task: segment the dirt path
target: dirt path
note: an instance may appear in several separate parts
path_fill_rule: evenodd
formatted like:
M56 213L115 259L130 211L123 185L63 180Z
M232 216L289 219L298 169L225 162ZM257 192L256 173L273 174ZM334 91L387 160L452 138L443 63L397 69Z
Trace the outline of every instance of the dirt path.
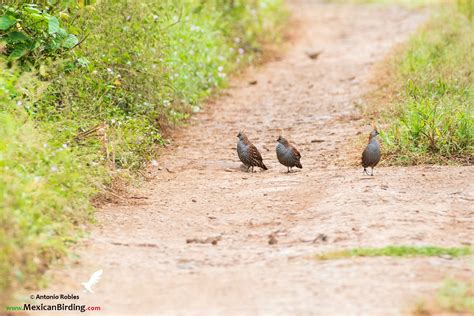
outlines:
M156 178L136 194L148 198L132 205L106 207L97 213L99 224L78 250L81 260L53 274L56 281L48 292L80 294L82 303L103 307L100 315L125 313L137 315L141 313L192 315L273 315L400 314L412 307L416 300L434 292L445 276L466 276L473 272L468 259L426 258L410 259L366 258L319 262L308 257L314 253L359 246L381 246L394 244L456 246L470 244L473 231L473 167L447 167L377 168L375 177L363 177L361 168L352 166L341 154L341 146L354 140L358 132L369 133L369 128L355 107L369 87L367 83L374 62L381 60L394 45L405 40L426 16L399 8L330 5L309 1L296 1L291 7L304 33L284 57L248 74L247 79L236 83L202 113L194 117L190 126L177 135L170 151L160 157ZM242 173L235 150L237 132L246 128L249 137L261 151L269 171L252 174ZM289 175L276 160L274 149L280 129L301 150L303 170ZM96 285L96 294L83 294L80 285L97 269L104 269L103 279ZM186 243L186 238L203 238L222 235L218 245ZM275 231L279 243L269 246L268 235ZM306 52L320 51L322 55L316 60L308 59ZM311 242L320 234L325 234L328 241ZM258 80L256 85L247 84L251 80Z

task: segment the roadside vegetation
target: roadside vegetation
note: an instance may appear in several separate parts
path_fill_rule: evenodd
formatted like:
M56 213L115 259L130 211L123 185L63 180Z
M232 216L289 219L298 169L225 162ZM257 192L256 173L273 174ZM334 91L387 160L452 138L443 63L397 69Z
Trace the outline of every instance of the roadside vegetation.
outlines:
M381 90L371 103L380 103L369 107L381 112L380 123L384 127L380 136L383 141L386 161L391 164L409 165L427 163L453 164L451 163L472 164L474 155L474 88L472 48L474 44L474 34L472 20L474 8L473 1L455 1L436 6L436 12L426 25L420 29L402 49L398 50L388 61L388 74L382 81Z
M200 111L204 99L227 84L229 76L243 66L256 60L267 43L278 41L286 15L281 0L241 1L223 0L210 2L193 0L171 1L147 1L49 1L44 6L16 0L0 7L0 171L0 292L0 302L7 299L12 290L20 286L33 288L50 263L65 254L70 243L75 241L83 225L92 219L91 198L110 184L113 179L140 169L152 159L158 146L165 143L164 133L170 128L183 124L192 113Z
M474 284L473 280L467 281L452 279L446 279L434 297L430 300L424 300L417 303L410 314L418 316L441 315L470 315L474 314Z
M345 250L328 252L315 255L317 260L331 260L358 257L378 257L382 256L391 257L421 257L442 256L457 257L470 255L474 252L470 247L456 247L448 248L433 246L388 246L380 248L357 248Z

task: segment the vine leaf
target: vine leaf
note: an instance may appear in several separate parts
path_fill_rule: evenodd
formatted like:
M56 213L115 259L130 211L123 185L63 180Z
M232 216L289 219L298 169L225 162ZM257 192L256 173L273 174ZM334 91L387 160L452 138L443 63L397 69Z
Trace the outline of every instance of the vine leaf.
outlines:
M17 19L10 15L4 15L0 17L0 30L4 31L5 30L9 29L12 25L16 23Z
M59 26L59 20L55 17L49 17L48 20L48 33L52 35L55 34L59 31L60 27Z

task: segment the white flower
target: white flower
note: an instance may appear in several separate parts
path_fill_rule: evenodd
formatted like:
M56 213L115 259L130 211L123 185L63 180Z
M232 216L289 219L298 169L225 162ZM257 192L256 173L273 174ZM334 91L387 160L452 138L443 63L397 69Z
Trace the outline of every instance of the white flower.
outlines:
M223 66L219 66L218 69L219 72L222 72L224 68Z
M63 148L67 148L68 146L67 142L66 144L65 142L62 146Z
M226 74L224 73L218 73L218 76L221 78L225 78L226 76Z
M22 106L23 102L22 104L22 101L17 101L16 105L17 103L17 106Z
M54 173L56 173L58 170L57 166L53 166L55 165L51 166L50 171Z
M238 51L239 54L242 55L246 52L245 51L243 48L239 48Z
M114 73L112 69L110 68L105 69L108 71L106 72L110 72L108 73L113 74Z
M151 164L153 167L157 167L158 165L158 164L157 160L153 160L155 159L151 160Z
M42 147L47 148L48 146L48 144L46 143L42 145L44 146Z
M153 20L156 22L158 20L158 16L157 15L153 15Z
M241 39L239 37L235 37L234 40L234 41L236 44L240 43Z

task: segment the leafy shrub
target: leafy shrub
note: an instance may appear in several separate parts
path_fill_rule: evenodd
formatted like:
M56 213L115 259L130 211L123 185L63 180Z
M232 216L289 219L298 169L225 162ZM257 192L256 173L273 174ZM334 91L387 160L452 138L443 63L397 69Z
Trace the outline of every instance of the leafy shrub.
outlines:
M37 64L47 57L52 57L57 55L66 50L72 49L78 43L78 39L74 34L68 33L65 29L60 26L60 20L55 16L48 13L48 11L35 4L29 3L24 3L17 6L3 6L0 10L0 41L4 43L4 49L10 61L21 59L22 62L28 62L33 64Z

